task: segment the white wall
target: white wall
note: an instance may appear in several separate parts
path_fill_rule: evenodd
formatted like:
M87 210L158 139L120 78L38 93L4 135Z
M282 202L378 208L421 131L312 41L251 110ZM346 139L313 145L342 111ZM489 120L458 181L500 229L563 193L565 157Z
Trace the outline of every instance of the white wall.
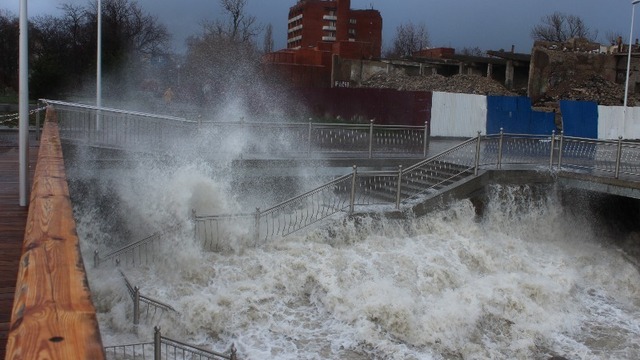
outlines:
M486 96L465 94L437 92L433 92L432 102L431 125L431 136L464 137L476 137L479 130L484 134L486 132L487 110L487 103Z
M598 139L616 139L621 136L625 139L640 139L640 107L628 107L628 112L625 120L624 107L620 106L598 106Z

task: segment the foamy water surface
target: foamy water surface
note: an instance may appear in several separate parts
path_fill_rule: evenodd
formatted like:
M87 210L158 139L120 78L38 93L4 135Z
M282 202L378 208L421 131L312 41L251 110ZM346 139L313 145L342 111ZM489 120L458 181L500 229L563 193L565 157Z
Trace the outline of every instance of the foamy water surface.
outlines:
M555 355L573 359L640 359L640 271L624 250L614 245L620 241L606 237L588 212L564 210L554 196L538 196L528 188L495 187L482 217L478 217L470 201L460 201L423 217L403 221L366 218L351 220L338 217L309 232L303 232L257 247L230 246L232 250L217 253L201 251L189 227L165 242L160 256L152 265L121 269L144 294L174 306L179 314L148 318L135 330L131 320L132 304L118 270L110 266L87 267L105 346L151 340L154 325L160 325L165 336L223 352L234 342L241 359L546 359ZM150 189L175 184L161 199L150 199L144 188L128 187L126 206L133 219L152 218L145 227L187 220L192 207L235 207L234 200L224 199L224 187L191 167L187 178L179 171L144 185ZM109 247L110 235L100 233L98 215L91 211L76 211L86 260L96 247ZM136 216L135 203L144 204L145 213ZM640 236L630 235L637 244Z

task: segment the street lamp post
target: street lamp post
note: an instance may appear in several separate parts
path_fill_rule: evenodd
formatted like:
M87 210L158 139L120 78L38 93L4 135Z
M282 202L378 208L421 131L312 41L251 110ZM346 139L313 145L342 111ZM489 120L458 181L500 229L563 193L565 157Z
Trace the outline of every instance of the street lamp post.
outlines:
M100 130L101 126L100 112L100 108L102 107L102 44L102 23L101 4L101 0L98 0L97 5L97 47L96 62L97 66L96 71L96 105L97 109L96 114L96 130ZM640 0L634 0L639 2Z
M631 50L633 39L633 33L635 6L638 3L640 3L640 0L632 0L632 7L631 26L630 31L629 44L627 60L626 79L625 83L624 106L626 109L628 98L629 80L630 74L631 54Z
M19 202L20 206L28 206L28 178L29 174L28 170L29 126L29 109L28 70L28 28L27 5L27 0L20 0L19 30Z

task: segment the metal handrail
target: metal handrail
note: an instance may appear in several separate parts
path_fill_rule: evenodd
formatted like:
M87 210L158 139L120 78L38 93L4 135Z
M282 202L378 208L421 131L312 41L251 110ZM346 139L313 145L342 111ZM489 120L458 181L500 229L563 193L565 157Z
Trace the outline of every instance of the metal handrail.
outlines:
M199 122L183 118L171 116L148 113L103 107L98 107L90 105L75 103L66 102L62 101L46 99L39 99L38 101L42 102L48 105L58 105L78 108L82 109L100 111L104 111L121 114L138 116L156 119L177 121L180 122L196 124Z
M232 348L230 356L228 355L208 350L173 339L161 336L161 344L164 345L165 349L169 353L173 352L167 349L171 348L175 354L177 348L179 349L182 355L188 354L191 356L197 356L198 359L213 359L211 360L220 359L235 359L235 347Z
M422 161L408 167L404 171L406 174L421 166L427 163L434 161L434 159L440 158L444 156L452 153L464 147L470 143L476 141L476 138L471 138L451 148Z
M134 308L133 315L133 322L135 325L139 324L141 312L140 311L140 304L143 303L147 305L147 316L149 313L149 308L154 308L154 316L157 311L161 310L162 312L167 311L177 312L177 310L170 305L143 295L140 293L140 289L136 286L132 286L128 279L121 270L120 273L124 280L128 291L132 299Z
M102 263L107 262L105 261L115 260L118 265L120 262L119 256L126 254L132 254L134 251L139 249L160 239L161 233L156 233L137 241L126 245L102 257L99 256L98 250L94 250L94 267L98 267ZM135 261L133 261L133 262L135 266Z
M141 343L128 344L105 346L104 348L106 359L111 360L119 360L123 359L138 360L154 359L154 342L143 342Z
M146 237L142 239L126 245L101 257L97 249L94 252L94 267L98 267L102 263L109 261L115 261L116 265L120 265L120 258L124 256L131 256L131 265L136 266L135 255L137 250L138 262L142 263L142 260L149 263L149 257L153 258L152 250L144 252L144 258L143 260L142 248L151 245L157 241L163 236L179 231L182 227L182 224L177 224L162 231Z
M155 326L154 331L153 342L146 342L122 345L113 345L104 347L106 358L116 360L122 359L141 360L151 360L190 359L211 360L237 360L237 349L233 343L228 351L228 355L206 349L180 341L163 336L160 327Z
M262 212L258 209L252 214L208 215L200 215L194 214L196 238L204 238L201 224L207 221L226 221L236 219L254 220L251 236L254 243L261 239L265 240L277 235L285 236L317 222L343 210L348 206L347 198L343 197L327 197L328 201L321 204L317 203L310 209L300 206L317 195L333 192L340 185L351 181L353 175L344 175L310 191L287 200L269 208ZM205 243L219 242L206 236ZM296 215L291 218L289 210ZM306 212L304 214L300 213L300 209Z
M296 218L294 227L287 225L266 235L261 234L259 225L265 217L275 214L296 204L302 204L304 199L339 183L352 182L348 189L351 194L349 204L343 203L327 216L334 214L349 207L349 212L353 212L354 205L368 205L382 203L394 203L398 209L401 202L405 202L427 192L437 190L467 176L478 176L478 169L493 168L501 169L505 164L549 165L548 170L553 172L554 156L557 150L558 168L585 168L614 173L616 179L621 172L628 175L640 176L640 144L630 142L599 140L560 136L560 141L556 141L556 135L505 134L501 133L471 138L447 150L399 171L376 171L358 172L355 166L352 174L345 175L319 187L280 203L262 212L258 210L254 215L256 224L254 230L256 239L260 238L267 239L276 235L284 236L308 226L320 220L324 217L309 221L302 215ZM582 162L571 161L571 154L566 152L576 143L590 145L589 151L594 151L593 146L597 147L616 146L616 155L597 160L601 163L616 164L612 169L583 161L591 159L582 152L577 155ZM428 183L418 181L416 177L426 178L435 176L437 171L445 168L449 171ZM410 183L423 186L420 190L410 191L406 190ZM251 214L226 215L228 220L236 217L251 218ZM196 221L213 218L216 216L195 216ZM623 155L627 156L630 160L621 162ZM367 178L374 179L366 183L361 182ZM473 152L464 153L473 146ZM566 162L560 163L564 154ZM384 195L385 191L388 195L386 202ZM361 192L356 194L358 188ZM558 143L560 148L555 148Z
M217 132L208 135L224 138L227 133L237 131L248 131L250 134L243 134L244 139L251 139L253 134L261 142L249 143L246 151L253 153L275 152L300 155L300 145L306 145L306 157L313 153L324 154L338 151L346 153L368 153L369 157L401 153L405 156L410 153L417 157L426 156L429 142L428 122L424 126L406 125L376 125L372 120L368 124L279 122L265 122L247 121L221 122L197 120L188 120L183 118L109 108L45 99L39 99L43 103L60 106L59 121L62 129L61 136L64 140L110 149L130 148L155 152L162 151L170 151L176 146L180 145L177 134L191 136L206 127L216 127Z

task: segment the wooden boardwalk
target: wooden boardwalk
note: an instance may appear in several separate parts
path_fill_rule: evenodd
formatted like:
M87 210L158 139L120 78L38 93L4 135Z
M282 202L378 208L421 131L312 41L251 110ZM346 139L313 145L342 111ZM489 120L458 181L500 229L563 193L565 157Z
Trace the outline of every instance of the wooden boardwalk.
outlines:
M20 207L19 202L19 166L18 131L0 131L0 359L4 359L14 297L16 280L18 271L18 265L21 254L28 211L28 207ZM32 180L38 153L38 142L31 136L29 145L30 171Z

